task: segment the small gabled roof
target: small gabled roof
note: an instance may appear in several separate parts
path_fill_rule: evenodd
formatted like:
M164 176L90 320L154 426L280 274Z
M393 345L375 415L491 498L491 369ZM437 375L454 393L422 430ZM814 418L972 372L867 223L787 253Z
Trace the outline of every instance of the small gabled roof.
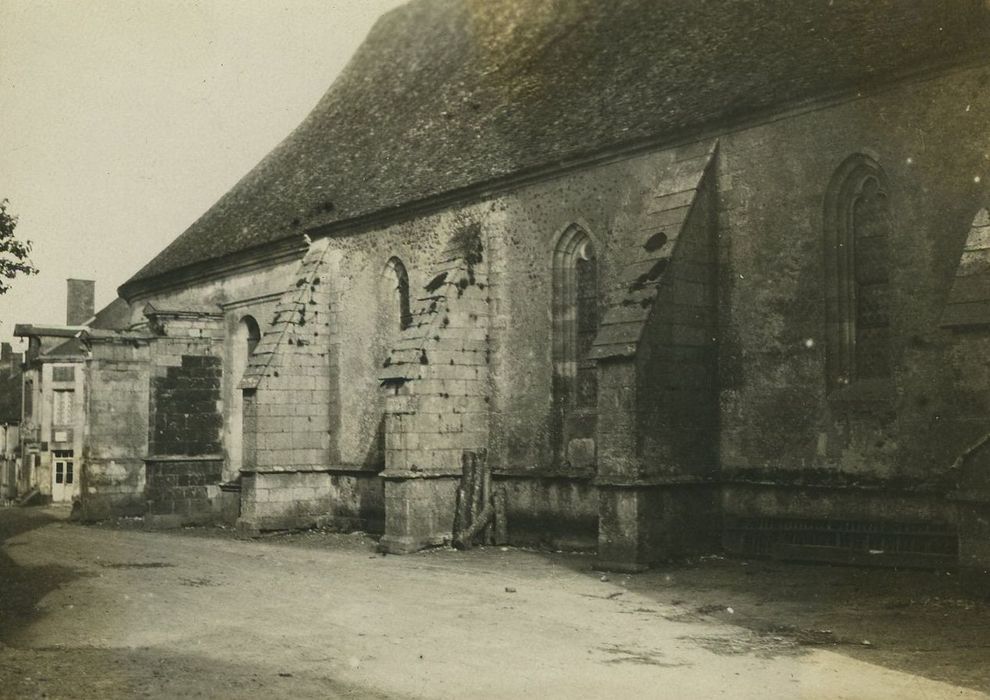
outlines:
M54 337L73 338L81 331L85 329L85 326L50 325L32 324L15 324L13 336L18 337Z
M63 341L41 350L39 354L31 359L40 361L61 359L70 360L83 359L87 354L86 348L80 337L91 329L95 329L108 331L125 329L129 326L130 308L125 300L118 297L98 312L84 324L79 326L62 325L16 324L14 330L15 337L63 338Z
M909 72L988 55L990 6L981 0L855 0L772 2L764 0L569 0L560 3L528 0L415 0L382 17L344 71L302 124L189 228L120 288L123 296L181 269L204 269L212 261L300 236L303 232L393 210L410 203L584 158L611 148L666 141L827 94L842 94Z

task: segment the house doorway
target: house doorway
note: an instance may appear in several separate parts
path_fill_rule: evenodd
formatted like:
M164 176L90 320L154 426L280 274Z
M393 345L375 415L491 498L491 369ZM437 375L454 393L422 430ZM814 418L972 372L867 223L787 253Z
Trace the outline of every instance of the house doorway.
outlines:
M77 480L74 465L74 456L72 450L55 450L53 454L52 483L52 502L62 502L71 501L77 490L76 485Z

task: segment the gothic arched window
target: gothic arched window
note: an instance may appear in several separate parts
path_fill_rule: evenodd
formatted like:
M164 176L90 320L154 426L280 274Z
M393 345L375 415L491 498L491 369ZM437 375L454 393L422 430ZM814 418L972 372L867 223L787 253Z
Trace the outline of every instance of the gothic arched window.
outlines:
M874 160L858 153L846 160L834 174L826 199L825 224L827 355L827 377L829 391L866 379L882 379L890 376L890 242L892 230L889 199L884 173Z
M595 408L597 404L597 377L593 363L587 359L598 328L599 317L598 263L594 244L588 233L574 224L560 236L553 254L553 304L552 309L553 349L553 390L554 406L562 416L574 408Z

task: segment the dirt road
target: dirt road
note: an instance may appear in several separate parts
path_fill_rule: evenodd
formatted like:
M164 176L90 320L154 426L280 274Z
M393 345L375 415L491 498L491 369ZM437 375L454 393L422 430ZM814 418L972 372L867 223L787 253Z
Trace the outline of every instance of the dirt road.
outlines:
M591 557L493 548L464 553L442 550L401 557L377 555L369 537L317 533L242 542L217 529L154 533L131 526L86 527L65 521L65 510L0 508L0 696L66 698L189 697L209 698L402 697L459 698L626 698L977 698L990 688L990 613L986 605L957 597L950 578L929 573L873 572L714 559L637 576L605 576L590 569Z

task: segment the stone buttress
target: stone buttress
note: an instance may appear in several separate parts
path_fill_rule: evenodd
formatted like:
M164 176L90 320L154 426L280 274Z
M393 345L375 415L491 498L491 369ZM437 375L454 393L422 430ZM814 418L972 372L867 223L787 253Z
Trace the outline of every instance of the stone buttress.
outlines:
M591 352L598 368L597 486L600 491L598 565L607 569L640 570L652 562L687 552L718 547L717 494L718 458L717 334L715 229L711 199L716 143L674 152L672 161L660 174L639 221L617 242L619 273Z
M462 470L462 456L465 451L481 452L489 444L489 306L485 263L480 228L473 223L458 230L440 260L410 325L398 339L380 374L386 396L385 449L385 533L380 545L385 552L404 553L451 540L457 489Z
M990 597L990 432L961 452L949 471L955 483L955 490L948 496L955 506L959 540L959 566L964 585L972 592ZM990 212L982 208L978 213L967 236L942 314L941 325L965 339L964 353L985 358L990 350L990 243Z
M328 238L313 242L276 307L274 315L251 356L240 385L244 394L243 441L243 463L241 477L241 511L237 526L244 532L313 526L334 515L329 466L334 463L332 451L331 412L337 398L335 390L337 371L331 323L335 301L331 287L335 266L339 264L339 252L330 249Z

